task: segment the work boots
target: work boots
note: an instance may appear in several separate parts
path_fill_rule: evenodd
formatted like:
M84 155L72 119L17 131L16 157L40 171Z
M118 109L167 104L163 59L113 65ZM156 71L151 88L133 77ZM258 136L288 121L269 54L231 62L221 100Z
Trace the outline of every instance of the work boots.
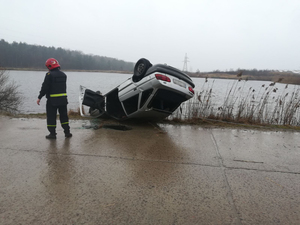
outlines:
M56 133L50 133L50 134L46 136L46 139L56 139Z
M46 139L56 139L56 134L54 134L50 133L50 134L46 136ZM65 133L65 137L68 138L72 137L72 134L70 133Z
M47 139L56 139L56 132L53 132L53 130L51 130L49 135L46 136ZM65 135L65 138L69 138L72 137L72 134L71 134L69 129L65 129L64 131Z
M70 132L70 129L65 129L64 132L65 134L65 138L69 138L73 136L72 135Z
M69 133L65 133L65 137L68 138L72 137L72 135L69 131Z

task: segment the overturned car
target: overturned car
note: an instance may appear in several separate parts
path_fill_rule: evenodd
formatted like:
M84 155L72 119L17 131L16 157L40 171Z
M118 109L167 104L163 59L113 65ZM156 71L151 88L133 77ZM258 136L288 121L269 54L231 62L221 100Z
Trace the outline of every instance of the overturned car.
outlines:
M159 120L165 118L174 112L179 107L181 103L193 97L194 93L193 89L195 86L191 78L186 74L177 69L167 65L161 64L153 65L146 59L142 58L135 64L133 76L129 78L124 82L107 93L102 95L99 91L95 92L80 85L80 94L79 99L81 116L86 117L105 117L109 116L118 120L137 118L149 120ZM86 114L83 109L83 105L90 107L89 110L89 114Z

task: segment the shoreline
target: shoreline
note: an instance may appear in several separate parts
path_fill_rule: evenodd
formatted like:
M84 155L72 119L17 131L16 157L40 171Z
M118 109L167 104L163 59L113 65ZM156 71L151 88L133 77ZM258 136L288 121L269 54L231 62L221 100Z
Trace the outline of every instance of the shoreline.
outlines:
M204 119L198 118L200 119L188 120L181 120L183 121L165 119L155 123L175 125L178 126L199 126L204 128L235 129L251 129L255 130L278 131L287 131L300 132L300 126L282 125L260 124L255 124L237 123L218 120L208 119ZM117 123L124 124L141 123L138 121L129 120L127 121L118 121L111 118L104 119L102 118L94 118L82 117L79 115L71 113L73 114L69 114L69 120L98 120L104 123ZM26 114L17 114L13 115L8 113L0 113L0 117L5 117L19 119L25 118L26 119L46 119L46 113ZM58 121L60 116L57 116Z

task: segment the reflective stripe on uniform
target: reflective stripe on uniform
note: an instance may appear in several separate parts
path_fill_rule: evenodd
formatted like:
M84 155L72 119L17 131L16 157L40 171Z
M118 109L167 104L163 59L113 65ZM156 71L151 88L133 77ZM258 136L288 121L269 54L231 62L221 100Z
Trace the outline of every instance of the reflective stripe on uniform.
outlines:
M65 122L60 124L63 124L61 125L67 124L70 122Z
M56 127L56 125L47 125L47 127Z
M58 94L50 94L50 97L58 97L67 96L67 93L62 93Z

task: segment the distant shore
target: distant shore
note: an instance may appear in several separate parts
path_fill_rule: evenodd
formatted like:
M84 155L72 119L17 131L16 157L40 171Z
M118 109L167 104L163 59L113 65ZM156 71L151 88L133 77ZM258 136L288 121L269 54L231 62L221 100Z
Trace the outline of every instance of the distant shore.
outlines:
M70 72L91 72L108 73L112 73L127 74L131 74L134 72L128 71L122 71L106 70L76 70L66 69L62 69L63 71ZM3 68L8 71L12 70L21 71L47 71L47 69L37 68Z
M239 80L264 81L268 81L276 83L292 84L296 85L300 85L300 74L295 74L288 72L272 72L257 76L254 75L250 75L246 73L240 76L236 74L224 73L205 72L203 73L187 73L189 76L194 77L210 79L228 79Z
M278 83L300 85L300 74L295 74L288 72L281 72L276 71L267 74L258 76L250 75L246 73L240 76L236 74L228 73L224 72L220 73L210 72L194 72L184 72L186 73L191 77L199 78L214 79L230 79L237 80L268 81ZM133 72L131 71L127 71L105 70L72 70L68 69L64 70L63 68L63 71L70 72L89 72L108 73L129 74L133 74ZM8 70L29 71L47 71L46 69L38 68L5 68L5 70L10 71Z

